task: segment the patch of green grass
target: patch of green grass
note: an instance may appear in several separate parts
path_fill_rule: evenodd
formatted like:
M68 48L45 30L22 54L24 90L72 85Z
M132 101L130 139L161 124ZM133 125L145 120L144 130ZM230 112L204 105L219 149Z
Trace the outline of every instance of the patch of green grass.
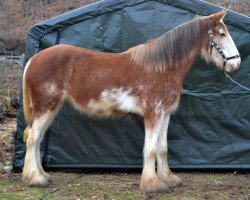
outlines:
M32 188L27 186L19 179L10 179L0 182L0 200L9 200L7 199L16 200L21 200L19 199L26 200L39 199L46 190L51 190L48 188Z
M4 193L3 195L2 193L0 199L8 200L12 200L16 199L15 194L11 193Z
M160 200L169 200L173 199L173 195L171 193L167 193L165 194L158 199Z
M134 194L136 193L130 192L126 192L124 196L124 199L132 200L141 199L137 196L139 195Z
M231 180L235 177L233 175L225 174L211 174L210 177L212 180L218 180L216 181L223 180Z
M11 106L10 103L10 98L6 96L0 96L0 100L7 111L8 110L9 110Z

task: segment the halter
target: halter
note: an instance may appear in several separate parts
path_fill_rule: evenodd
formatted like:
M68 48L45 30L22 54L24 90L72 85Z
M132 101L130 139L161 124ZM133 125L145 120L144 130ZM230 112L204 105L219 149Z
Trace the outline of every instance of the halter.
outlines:
M214 46L218 51L222 57L223 59L223 68L224 70L227 61L233 59L240 58L240 54L235 55L230 57L226 57L223 51L217 44L213 39L214 39L213 31L211 27L211 23L209 17L208 20L208 32L210 47L210 55L212 54L212 50Z

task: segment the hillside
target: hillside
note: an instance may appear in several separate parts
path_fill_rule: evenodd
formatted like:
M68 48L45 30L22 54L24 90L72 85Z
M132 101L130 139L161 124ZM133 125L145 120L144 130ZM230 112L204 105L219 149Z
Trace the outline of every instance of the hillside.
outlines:
M18 55L24 52L25 44L25 35L28 29L33 25L39 22L52 17L63 13L83 6L97 1L98 0L5 0L0 2L0 14L1 18L0 23L0 54L8 54L12 53Z
M0 14L1 18L0 23L0 54L10 54L19 55L24 52L25 44L25 35L28 29L33 25L39 22L52 17L63 13L83 6L98 1L96 0L2 0L0 3ZM208 2L224 7L228 7L228 8L249 16L250 16L250 0L207 0Z

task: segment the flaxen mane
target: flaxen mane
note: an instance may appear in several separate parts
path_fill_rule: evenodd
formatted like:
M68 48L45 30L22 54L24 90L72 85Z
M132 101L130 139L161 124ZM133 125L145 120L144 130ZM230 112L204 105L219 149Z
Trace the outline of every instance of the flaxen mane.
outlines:
M200 44L202 38L200 28L200 21L203 18L197 18L189 22L183 24L167 32L163 35L156 39L148 41L147 43L139 45L129 49L127 52L131 55L133 60L138 64L143 67L145 67L150 70L159 71L164 71L168 68L172 68L180 66L182 62L190 52L195 50Z

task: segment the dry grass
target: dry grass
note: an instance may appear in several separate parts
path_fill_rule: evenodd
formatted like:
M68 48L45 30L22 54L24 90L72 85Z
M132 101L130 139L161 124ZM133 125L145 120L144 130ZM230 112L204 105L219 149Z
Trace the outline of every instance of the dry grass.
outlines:
M5 62L0 62L0 86L1 84L0 91L0 96L11 97L17 97L18 95L20 85L21 81L21 66L14 63L14 61L3 61Z
M6 0L0 3L0 16L2 16L0 23L0 54L8 54L13 53L19 55L24 52L25 48L25 36L28 29L33 25L39 22L50 18L71 10L97 1L98 0L39 0Z
M159 194L155 193L147 194L143 194L139 189L140 173L126 173L122 172L108 173L84 172L82 174L59 172L50 172L53 179L53 184L48 188L31 188L25 185L21 180L21 174L15 174L10 178L2 181L0 190L3 199L40 199L53 200L57 199L60 200L72 200L89 199L95 200L128 199L132 200L153 199L160 199L164 200L171 199L228 199L232 200L245 199L249 199L250 190L249 185L249 175L236 174L230 173L196 173L192 172L182 173L176 173L183 179L183 185L175 189L168 193ZM65 182L70 182L61 188L60 188Z
M12 107L12 102L17 101L19 94L21 83L21 66L14 63L14 61L1 61L0 64L0 101L1 105L3 105L7 115L16 115L17 110ZM0 113L1 116L3 113Z

